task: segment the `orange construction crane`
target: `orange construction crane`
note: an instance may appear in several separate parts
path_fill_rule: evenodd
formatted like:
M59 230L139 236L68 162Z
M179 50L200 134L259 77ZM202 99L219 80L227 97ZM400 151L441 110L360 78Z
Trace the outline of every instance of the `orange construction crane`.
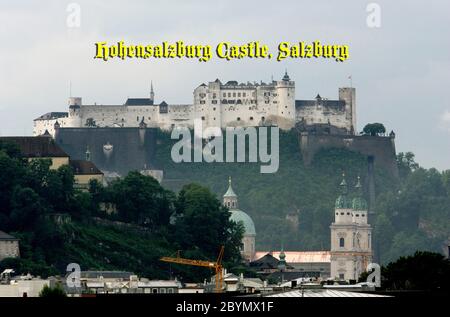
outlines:
M206 267L208 267L215 270L216 276L216 280L215 291L218 293L222 292L223 278L223 270L222 261L224 250L224 246L221 246L220 252L216 262L213 262L201 260L197 260L181 258L178 250L177 257L164 257L160 258L160 261L188 265Z

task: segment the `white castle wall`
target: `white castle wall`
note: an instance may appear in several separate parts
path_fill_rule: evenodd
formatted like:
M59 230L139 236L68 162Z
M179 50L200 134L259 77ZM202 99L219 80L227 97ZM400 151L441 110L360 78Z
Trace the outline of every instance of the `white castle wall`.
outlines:
M295 82L290 80L286 73L284 80L258 84L230 82L223 84L219 80L198 86L194 91L193 104L168 105L167 113L161 112L161 105L82 105L81 98L73 97L69 100L69 111L66 117L50 118L39 118L34 121L34 135L44 134L46 130L54 137L54 125L57 121L61 127L85 127L88 119L93 119L98 127L138 127L142 120L150 127L158 127L165 130L169 130L174 126L184 126L193 127L193 121L197 118L203 120L203 127L252 126L268 125L272 124L277 125L282 129L289 129L304 118L307 124L326 123L330 122L331 125L351 131L355 123L355 111L354 88L340 88L339 93L339 99L345 101L345 108L326 107L319 104L302 107L296 107L295 94Z

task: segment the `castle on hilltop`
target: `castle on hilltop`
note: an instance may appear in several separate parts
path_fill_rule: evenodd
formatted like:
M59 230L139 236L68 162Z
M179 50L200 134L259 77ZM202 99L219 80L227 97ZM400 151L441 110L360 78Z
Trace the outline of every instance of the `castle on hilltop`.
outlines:
M194 97L193 104L169 104L164 101L155 104L155 95L152 84L149 98L128 98L123 105L83 105L81 97L69 97L69 112L49 112L35 119L33 131L34 136L46 134L46 131L54 137L56 128L85 128L106 127L110 128L131 127L159 128L165 130L170 130L174 127L193 127L194 119L201 119L204 127L255 126L266 126L275 125L286 131L299 124L302 129L318 128L331 134L344 134L353 135L356 127L356 115L355 88L339 88L339 100L330 100L322 97L318 94L314 100L295 100L295 82L291 80L286 72L281 80L268 83L239 83L235 81L229 81L224 84L218 79L207 84L202 84L195 88L193 93Z

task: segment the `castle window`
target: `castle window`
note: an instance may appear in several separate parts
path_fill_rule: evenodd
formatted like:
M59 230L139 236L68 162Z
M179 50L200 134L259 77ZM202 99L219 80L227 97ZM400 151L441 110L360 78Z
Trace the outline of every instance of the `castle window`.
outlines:
M341 211L341 215L344 215L346 213L342 212Z
M253 117L250 117L250 120L253 121Z
M339 240L339 247L345 247L345 239L341 237Z
M350 212L347 212L347 215L350 215Z
M340 215L338 214L340 213L336 213L336 216Z
M213 110L214 111L217 109L214 107Z
M264 123L265 120L265 117L261 117L261 119Z
M240 117L237 117L237 121L240 121Z
M200 118L203 120L205 120L205 117L203 116Z

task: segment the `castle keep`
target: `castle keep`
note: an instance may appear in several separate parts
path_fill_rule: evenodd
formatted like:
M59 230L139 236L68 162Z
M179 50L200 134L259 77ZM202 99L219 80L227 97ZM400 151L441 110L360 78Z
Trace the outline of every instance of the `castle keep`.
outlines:
M277 125L282 129L287 130L298 124L305 126L324 125L331 127L339 134L354 134L356 123L355 88L340 88L338 100L329 100L318 95L314 100L295 100L295 82L291 80L286 71L282 79L268 83L239 83L235 81L230 81L223 83L218 79L207 84L202 84L195 88L193 94L193 104L171 104L164 101L156 103L154 91L152 85L149 98L129 98L123 105L83 105L81 97L69 97L69 112L49 112L35 119L33 132L35 136L44 134L47 130L54 138L55 134L55 125L60 128L129 127L138 127L159 128L165 130L171 130L174 126L187 127L193 127L193 119L201 119L204 127L253 126Z

